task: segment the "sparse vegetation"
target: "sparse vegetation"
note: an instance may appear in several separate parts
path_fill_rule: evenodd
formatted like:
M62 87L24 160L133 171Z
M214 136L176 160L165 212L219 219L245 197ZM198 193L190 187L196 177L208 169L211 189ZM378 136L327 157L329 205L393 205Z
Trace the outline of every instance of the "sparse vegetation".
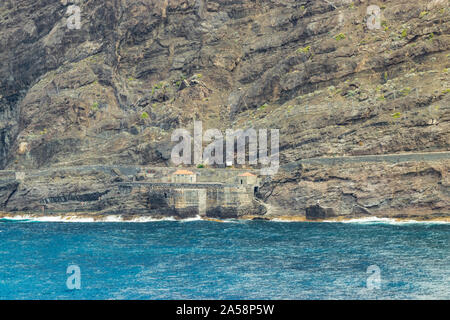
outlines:
M307 47L297 49L297 53L305 53L305 54L309 52L311 48L311 46L307 45L309 46L305 46Z
M148 113L144 111L141 115L141 119L145 119L144 120L149 118L149 114Z
M345 39L346 37L344 33L339 33L339 34L335 36L335 39L338 41Z
M347 96L352 97L357 95L358 94L358 90L350 90L347 92Z
M408 33L406 32L408 32L407 29L403 29L401 33L401 37L404 38L406 38Z
M152 89L152 95L156 92L154 91L161 89L164 85L164 83L162 82L158 82L160 83L155 84Z
M178 87L180 87L183 80L184 81L186 78L187 77L182 74L180 77L180 79L175 82L175 85ZM202 77L202 74L197 74L196 76L200 78Z
M419 16L421 18L422 18L428 14L430 12L426 11L422 11Z
M410 91L411 93L411 88L407 87L403 89L400 91L400 93L402 96L406 96L409 95Z

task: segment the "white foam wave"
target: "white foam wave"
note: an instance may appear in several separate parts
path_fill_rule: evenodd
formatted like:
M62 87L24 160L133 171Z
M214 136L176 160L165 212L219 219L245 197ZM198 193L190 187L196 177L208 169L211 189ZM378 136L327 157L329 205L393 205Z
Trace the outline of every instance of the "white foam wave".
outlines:
M180 220L180 222L189 222L198 221L202 221L204 220L201 216L197 215L197 216L190 218L188 218Z
M70 216L72 215L64 216L43 216L21 215L14 216L0 217L0 219L15 221L38 222L66 222L83 223L106 222L117 222L124 223L122 222L138 223L153 222L164 221L178 221L172 217L163 218L159 219L151 217L138 217L130 219L124 217L120 215L111 215L100 217L90 217Z
M18 221L40 222L94 222L94 218L89 218L70 216L42 216L36 217L38 216L24 215L18 215L14 216L2 217L1 219L5 220Z
M123 216L119 215L110 215L96 220L96 222L120 222L141 223L151 222L166 221L176 221L176 219L172 217L161 218L145 217L146 216L137 217L130 219L129 218L125 219Z
M179 220L172 217L158 218L142 216L131 218L120 215L113 215L90 217L85 217L72 215L44 216L22 215L18 215L14 216L10 216L0 217L0 219L14 221L37 222L63 222L86 223L104 222L139 223L169 221L189 222L198 221L215 221L225 223L244 223L248 220L227 219L219 220L204 218L198 215L194 217ZM322 222L331 223L369 224L390 224L394 225L417 224L450 224L450 221L429 221L407 220L401 220L390 218L364 217L345 220L325 220ZM275 218L269 221L276 222L290 223L293 222L300 223L306 221L292 220Z
M269 221L277 222L288 223L292 223L297 222L295 223L302 222L307 222L305 221L296 220L282 219L278 218L274 218Z
M400 220L392 218L365 217L363 218L357 218L346 220L339 221L333 220L325 220L324 222L334 223L338 222L340 223L363 224L391 224L395 225L414 224L450 224L450 222L448 221L425 221L419 220Z
M219 220L220 222L225 223L245 223L249 221L250 220L246 220L230 219L225 219L223 220Z

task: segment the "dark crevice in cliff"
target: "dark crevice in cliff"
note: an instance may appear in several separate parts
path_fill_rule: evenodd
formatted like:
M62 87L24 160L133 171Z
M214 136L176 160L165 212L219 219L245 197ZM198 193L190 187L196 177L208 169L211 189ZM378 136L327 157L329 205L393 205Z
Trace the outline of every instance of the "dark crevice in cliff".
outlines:
M0 188L1 189L7 189L7 190L12 188L12 189L4 202L2 207L5 208L7 207L8 203L12 197L17 191L20 184L18 182L14 182L9 184L5 187Z
M63 195L54 197L50 197L42 200L40 201L45 204L56 203L60 203L72 201L84 202L97 201L104 195L105 195L111 191L107 190L103 192L98 192L83 194L77 194Z

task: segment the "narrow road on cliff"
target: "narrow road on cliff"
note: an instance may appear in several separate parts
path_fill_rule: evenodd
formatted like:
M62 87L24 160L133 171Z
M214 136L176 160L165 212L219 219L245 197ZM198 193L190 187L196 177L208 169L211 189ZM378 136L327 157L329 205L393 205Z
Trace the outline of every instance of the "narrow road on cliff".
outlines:
M280 166L284 169L293 168L301 164L311 164L334 165L349 163L380 162L396 163L407 162L422 162L445 160L450 160L450 151L445 151L443 152L431 152L391 154L375 155L347 156L310 158L284 164ZM91 170L108 172L114 168L131 175L137 174L142 169L151 169L151 166L114 165L81 165L79 166L57 166L48 168L28 170L22 170L28 175L44 176L53 171L59 171L63 170L72 171L87 171ZM12 170L0 170L0 179L7 176L14 175L16 171ZM251 169L226 169L220 168L219 170L236 170L236 172L247 171L251 171ZM162 168L170 169L170 167L160 167Z
M296 161L281 165L281 167L288 169L288 168L297 166L300 164L319 164L330 165L346 163L382 162L396 163L407 162L436 161L450 159L450 152L446 151L442 152L434 152L408 153L394 154L372 155L351 156L331 157L309 158Z

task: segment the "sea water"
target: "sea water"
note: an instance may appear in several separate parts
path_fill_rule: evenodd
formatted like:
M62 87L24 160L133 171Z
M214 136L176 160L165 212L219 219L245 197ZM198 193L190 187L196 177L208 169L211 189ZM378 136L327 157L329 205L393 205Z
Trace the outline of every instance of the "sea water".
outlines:
M0 299L450 299L450 223L394 223L389 220L354 221L349 223L322 223L255 221L230 221L226 223L207 221L150 221L138 223L114 222L38 222L31 220L4 220L0 221ZM75 275L81 289L75 289L70 285ZM74 267L79 269L79 274L73 274Z

